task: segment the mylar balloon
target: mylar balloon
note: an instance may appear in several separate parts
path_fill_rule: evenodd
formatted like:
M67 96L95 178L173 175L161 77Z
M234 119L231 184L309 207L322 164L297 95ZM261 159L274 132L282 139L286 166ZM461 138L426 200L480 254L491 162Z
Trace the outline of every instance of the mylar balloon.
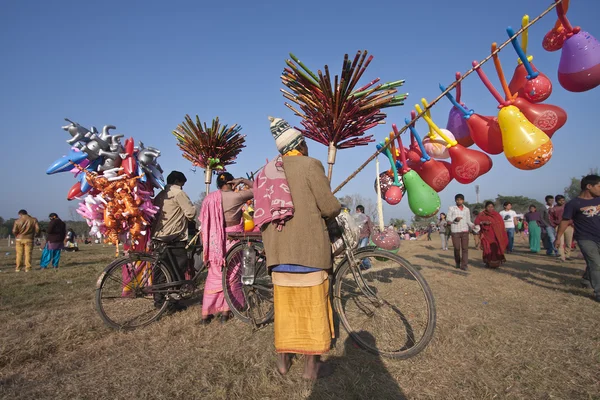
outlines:
M498 119L503 136L504 148L504 152L509 162L517 168L525 170L530 170L539 168L544 165L550 160L553 151L553 147L552 143L547 135L531 123L520 111L516 106L507 106L500 110Z

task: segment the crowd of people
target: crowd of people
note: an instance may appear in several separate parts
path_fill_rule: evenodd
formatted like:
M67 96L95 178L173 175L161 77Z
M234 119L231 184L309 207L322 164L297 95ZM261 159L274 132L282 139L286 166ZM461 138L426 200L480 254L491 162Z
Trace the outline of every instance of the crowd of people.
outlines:
M284 376L290 368L293 354L305 354L303 378L312 380L332 373L330 367L321 361L320 356L329 350L334 335L329 278L332 268L332 255L327 223L340 213L342 206L333 194L321 162L309 156L308 146L302 135L282 119L270 128L280 155L266 165L255 181L236 179L229 173L220 173L217 178L217 189L205 198L199 215L183 188L187 180L183 173L174 170L168 175L166 187L153 200L159 209L152 227L152 240L179 247L181 251L173 250L179 272L183 276L190 264L183 245L189 237L189 226L199 219L203 248L203 261L208 267L200 324L208 325L216 318L225 323L230 317L230 310L224 298L222 275L226 252L236 243L228 235L244 231L242 208L252 197L256 199L254 219L261 234L274 288L276 370ZM495 268L506 262L506 255L514 251L515 236L521 231L528 231L531 252L539 252L543 231L547 255L557 255L568 261L572 238L576 240L587 264L583 282L594 290L594 299L600 302L600 176L590 175L582 179L580 196L565 204L563 195L547 196L545 209L538 211L533 204L521 220L509 202L504 203L502 211L497 212L493 202L486 202L485 208L472 219L463 194L456 194L454 204L426 232L430 239L434 228L439 231L443 250L447 250L450 238L454 251L455 267L467 272L470 234L476 234L486 267ZM21 210L13 230L17 243L17 271L21 271L23 258L26 272L31 269L31 252L33 239L40 229L37 220ZM42 257L41 268L58 267L61 252L68 235L65 223L53 212L47 230L47 241ZM356 209L355 219L360 228L359 247L367 246L375 228L360 204ZM232 296L243 296L240 280L230 282ZM416 236L415 230L407 230L401 235L409 240ZM364 260L361 269L373 268L369 260ZM155 305L160 307L165 298L155 297Z
M464 197L461 193L455 196L455 206L450 206L447 215L441 212L437 226L441 237L442 250L448 250L448 238L451 238L454 251L455 267L467 271L468 267L469 233L476 237L476 247L482 250L484 264L490 268L497 268L506 262L506 255L514 252L515 236L522 232L528 239L529 251L535 254L540 253L543 247L547 256L558 257L564 262L570 260L571 251L577 245L586 262L586 269L582 278L582 285L594 290L593 298L600 303L600 175L587 175L581 181L581 194L567 203L564 195L546 196L544 208L540 211L532 204L522 218L513 210L511 202L503 202L503 211L496 211L494 202L487 201L483 210L475 213L475 220L471 222L471 210L464 205Z

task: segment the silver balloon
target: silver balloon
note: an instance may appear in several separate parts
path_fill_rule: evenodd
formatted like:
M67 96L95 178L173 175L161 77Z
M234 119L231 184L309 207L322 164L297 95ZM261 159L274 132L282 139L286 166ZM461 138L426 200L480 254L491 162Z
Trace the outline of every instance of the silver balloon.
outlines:
M62 127L62 129L68 132L72 137L72 138L66 141L70 145L75 145L79 142L89 142L93 133L89 130L77 123L65 118L66 121L70 123L70 124Z

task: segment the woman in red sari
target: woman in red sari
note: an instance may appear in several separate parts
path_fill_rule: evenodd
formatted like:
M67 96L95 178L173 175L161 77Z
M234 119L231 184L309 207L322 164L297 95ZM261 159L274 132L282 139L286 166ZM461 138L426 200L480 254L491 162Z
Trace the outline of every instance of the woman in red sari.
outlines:
M499 213L495 211L493 202L489 201L485 203L485 210L479 213L475 221L475 225L481 226L481 248L483 251L483 260L488 268L497 268L506 261L504 253L508 245L508 237L504 226L504 222Z

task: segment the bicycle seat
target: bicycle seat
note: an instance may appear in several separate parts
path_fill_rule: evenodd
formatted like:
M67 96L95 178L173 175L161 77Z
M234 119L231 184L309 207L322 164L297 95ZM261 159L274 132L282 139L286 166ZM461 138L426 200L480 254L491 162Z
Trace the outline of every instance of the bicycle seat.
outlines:
M227 233L227 237L232 240L241 240L246 238L259 239L263 236L262 235L261 232L234 232L230 233Z

